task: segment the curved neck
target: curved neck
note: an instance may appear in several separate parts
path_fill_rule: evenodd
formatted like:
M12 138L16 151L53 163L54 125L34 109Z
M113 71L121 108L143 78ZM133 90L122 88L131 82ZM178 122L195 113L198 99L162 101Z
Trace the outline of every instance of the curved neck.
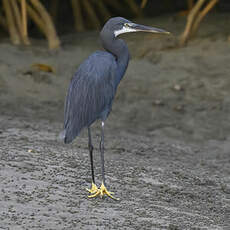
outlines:
M119 83L123 77L128 66L129 58L129 53L128 48L125 42L121 39L117 39L113 36L104 38L106 37L101 36L102 44L105 49L106 50L111 53L116 57L117 67L116 85L120 84Z

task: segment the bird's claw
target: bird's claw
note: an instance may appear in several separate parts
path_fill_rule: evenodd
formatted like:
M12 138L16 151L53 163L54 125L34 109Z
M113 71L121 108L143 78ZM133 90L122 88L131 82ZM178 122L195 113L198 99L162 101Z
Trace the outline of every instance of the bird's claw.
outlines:
M98 188L95 183L92 182L92 184L91 189L86 188L88 189L86 189L89 193L94 194L92 193L97 193L99 189Z
M106 195L115 200L119 200L119 199L114 197L114 196L111 195L115 193L111 192L109 192L105 186L103 182L102 183L99 189L97 187L97 190L93 190L95 191L90 193L94 193L94 194L87 196L90 198L96 197L99 196L102 198L105 194Z

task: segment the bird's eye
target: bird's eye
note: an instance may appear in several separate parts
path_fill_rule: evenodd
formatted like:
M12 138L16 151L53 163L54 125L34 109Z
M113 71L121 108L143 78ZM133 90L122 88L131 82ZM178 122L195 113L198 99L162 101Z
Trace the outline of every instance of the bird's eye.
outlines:
M124 23L124 27L129 27L129 24L128 23Z

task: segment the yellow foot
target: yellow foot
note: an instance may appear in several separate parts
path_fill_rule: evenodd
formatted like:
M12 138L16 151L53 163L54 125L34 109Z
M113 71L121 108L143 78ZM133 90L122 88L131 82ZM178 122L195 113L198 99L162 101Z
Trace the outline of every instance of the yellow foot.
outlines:
M105 195L106 195L113 199L118 200L120 199L116 198L110 194L114 194L113 192L109 192L105 186L103 182L102 183L99 189L97 189L97 191L93 194L87 197L92 198L98 196L102 197L101 198Z
M91 189L88 189L86 190L92 194L95 193L97 193L99 189L98 188L92 181L92 184Z

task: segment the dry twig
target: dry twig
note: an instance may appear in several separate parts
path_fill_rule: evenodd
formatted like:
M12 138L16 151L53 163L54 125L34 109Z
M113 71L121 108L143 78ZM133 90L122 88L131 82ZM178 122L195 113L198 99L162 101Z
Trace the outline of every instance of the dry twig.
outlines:
M20 34L22 26L21 25L21 17L19 9L17 4L15 0L10 0L9 2L11 6L13 19L16 26L17 30Z
M21 0L21 7L22 23L22 29L21 33L22 39L24 43L24 44L29 45L30 43L28 36L27 25L27 15L26 4L26 0Z
M198 0L198 1L192 9L189 14L187 18L187 23L184 31L182 35L181 34L180 42L180 46L184 46L188 39L189 39L191 30L194 22L195 17L196 17L199 12L200 9L206 0Z
M6 18L8 27L9 35L10 33L10 38L13 44L17 45L20 44L20 37L19 35L15 24L13 15L12 10L10 4L11 3L7 0L3 0L3 6L6 14Z
M82 14L80 2L79 0L71 0L73 11L75 23L75 27L76 31L82 31L84 30L84 26Z
M87 13L89 17L89 19L91 23L95 29L99 29L100 27L100 22L92 6L88 0L84 0L83 2L82 0L82 3L84 6Z
M188 9L189 11L193 8L194 4L194 0L187 0Z
M147 3L147 0L142 0L140 8L143 9L144 9Z
M13 12L14 17L13 18L14 22L16 26L17 31L20 36L21 39L24 44L28 45L30 44L29 41L27 34L24 30L27 29L23 27L26 26L22 23L26 23L23 21L27 19L25 17L26 11L24 12L25 9L23 9L23 1L25 5L25 0L22 0L21 1L21 9L22 13L20 14L19 6L18 5L16 1L17 0L11 0L9 1Z
M206 0L198 0L198 1L192 9L189 14L187 18L187 22L186 27L180 39L180 45L183 46L184 46L187 41L188 41L190 37L194 36L197 31L200 24L205 15L216 5L219 0L210 0L210 1L204 8L200 13L201 6L202 7Z
M99 11L103 18L104 22L108 20L111 16L110 13L102 0L94 0L95 5L97 6Z
M38 27L43 34L46 34L46 31L45 24L39 15L30 5L26 3L26 7L28 14ZM21 0L17 0L19 1Z
M198 15L194 23L192 28L191 35L194 36L197 31L200 24L200 23L206 14L216 5L219 0L211 0L206 6Z
M38 12L41 18L41 19L45 25L45 34L48 40L49 47L50 49L54 49L59 48L60 44L60 41L56 33L56 31L54 25L50 16L43 5L37 0L30 0L30 1L34 7Z

